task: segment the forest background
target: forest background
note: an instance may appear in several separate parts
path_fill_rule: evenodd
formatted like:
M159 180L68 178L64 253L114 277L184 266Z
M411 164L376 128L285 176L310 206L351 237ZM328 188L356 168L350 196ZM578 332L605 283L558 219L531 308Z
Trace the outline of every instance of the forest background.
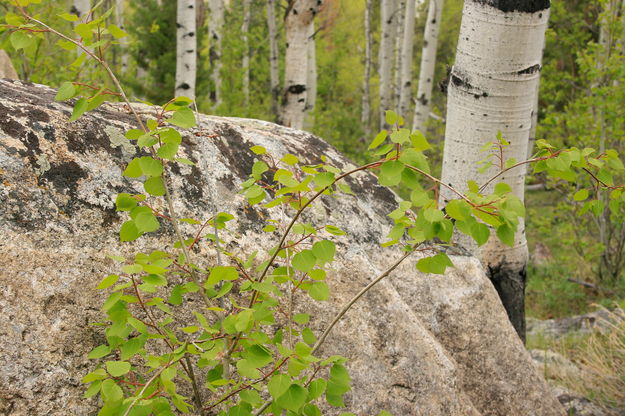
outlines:
M382 50L381 0L326 0L315 18L312 51L315 63L310 73L316 83L316 97L308 102L304 128L323 138L357 162L369 162L366 149L381 122L379 65L384 51L392 62L390 109L400 110L402 43L405 18L414 19L409 103L403 110L411 121L417 94L419 73L429 1L417 2L414 16L405 16L405 0L394 0L392 50ZM622 104L625 100L625 37L622 0L554 0L546 40L537 110L536 136L558 145L622 150L625 120ZM530 176L526 196L528 211L526 227L531 255L527 293L527 315L543 319L560 317L588 312L596 302L607 306L625 297L625 238L624 213L611 211L608 196L599 196L596 206L587 204L575 187L582 189L589 178L570 184L550 182L540 174ZM195 96L198 108L202 113L280 121L277 101L284 93L272 87L268 4L274 4L280 86L284 81L286 39L284 17L288 2L257 0L226 0L220 35L221 49L217 49L209 5L200 0L196 1L197 71ZM128 33L107 52L127 89L134 93L134 99L161 104L173 97L176 86L176 2L172 0L113 1L103 0L96 13L113 10L108 19ZM43 36L22 49L5 26L0 33L0 48L9 52L20 79L58 87L68 79L91 79L94 86L105 83L106 75L73 50L61 54L55 38ZM431 156L433 168L439 172L445 126L446 102L445 86L455 53L463 5L461 0L445 0L441 19L430 113L424 133L435 149ZM77 1L64 0L32 5L53 27L71 29L76 23ZM10 1L2 0L0 8L11 25ZM599 219L585 214L589 209L601 212ZM367 39L371 39L369 57L367 62ZM57 14L63 8L68 14ZM624 182L615 177L613 183Z

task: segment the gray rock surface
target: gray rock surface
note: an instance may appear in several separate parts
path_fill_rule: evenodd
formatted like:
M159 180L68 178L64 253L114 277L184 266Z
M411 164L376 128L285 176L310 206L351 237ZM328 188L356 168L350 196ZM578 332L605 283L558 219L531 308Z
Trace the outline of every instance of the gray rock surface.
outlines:
M6 52L6 51L0 49L0 78L14 79L15 80L19 78L10 58Z
M116 192L140 190L140 183L122 179L121 169L132 156L123 146L112 147L111 129L124 130L134 123L129 115L111 106L93 112L73 124L67 121L72 109L67 105L53 102L54 89L0 80L0 260L0 415L95 415L98 402L82 399L81 377L96 365L85 356L103 337L100 328L89 324L104 318L99 310L104 295L94 289L103 276L116 267L104 254L123 254L132 248L118 243L116 231L124 217L113 210ZM384 408L396 415L484 415L564 415L564 411L531 360L509 322L496 293L477 260L471 257L451 256L457 266L442 277L415 272L415 256L364 297L331 334L323 354L339 353L348 357L354 387L347 401L349 410L359 415L376 414ZM186 135L182 146L185 156L197 162L197 167L180 167L173 180L177 208L181 215L208 218L217 210L235 213L238 218L228 239L228 250L239 253L270 247L272 235L260 232L265 217L281 218L278 213L246 208L237 188L250 172L254 157L248 147L262 144L273 154L292 153L313 164L324 154L338 168L349 168L352 164L326 143L310 134L259 121L202 116L200 126ZM337 241L339 258L328 281L333 291L329 303L297 303L297 309L317 313L316 328L323 328L342 304L400 255L396 249L378 247L390 225L386 214L397 206L393 193L377 185L374 177L364 172L348 182L357 195L340 201L329 197L311 211L310 222L335 224L349 233ZM138 241L139 250L171 245L171 231L167 229ZM210 246L202 246L196 256L210 263L215 255Z

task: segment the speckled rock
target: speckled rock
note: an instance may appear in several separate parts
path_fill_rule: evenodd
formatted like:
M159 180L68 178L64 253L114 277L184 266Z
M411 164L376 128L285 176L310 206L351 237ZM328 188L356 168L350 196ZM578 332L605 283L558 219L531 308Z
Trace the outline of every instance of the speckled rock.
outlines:
M98 281L115 267L105 254L122 254L131 248L118 242L116 232L123 218L113 209L116 192L140 190L139 182L122 179L121 170L133 154L115 139L117 129L124 130L134 123L121 107L105 107L69 124L70 106L53 102L54 90L40 86L0 80L0 260L0 415L95 415L98 402L82 399L81 377L95 365L85 355L104 338L99 328L90 324L103 318L99 308L103 295L94 289ZM339 353L348 357L354 387L347 400L349 410L359 415L376 414L384 408L396 415L502 415L564 415L562 408L546 385L508 321L495 291L474 257L451 256L457 267L441 277L416 273L413 258L367 294L330 335L323 354ZM260 232L265 218L278 213L247 208L236 188L249 174L254 158L248 147L262 144L273 154L292 153L313 164L324 154L338 168L350 168L351 163L325 142L309 134L260 121L202 116L200 126L184 136L182 151L198 165L176 168L173 182L177 210L182 215L206 219L218 210L237 214L227 249L240 253L270 247L273 236ZM297 302L296 309L316 313L315 328L323 328L340 306L400 255L395 249L380 249L378 244L390 226L386 214L396 207L395 195L378 185L372 175L363 173L348 181L358 197L327 198L310 212L310 222L335 224L349 233L337 240L339 259L328 281L332 289L331 301L320 304ZM136 243L141 250L171 245L171 230L166 228ZM210 263L216 255L210 247L200 247L196 257Z

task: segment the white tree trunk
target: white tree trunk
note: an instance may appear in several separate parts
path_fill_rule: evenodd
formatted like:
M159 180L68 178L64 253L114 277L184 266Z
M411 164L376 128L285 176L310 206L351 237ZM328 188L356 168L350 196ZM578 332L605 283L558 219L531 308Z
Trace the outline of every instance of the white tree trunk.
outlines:
M243 70L243 82L244 104L245 109L248 110L250 101L250 57L249 34L249 26L251 18L251 0L243 0L243 21L242 26L243 52L242 62Z
M425 28L418 86L418 90L412 127L425 133L426 131L426 125L430 112L432 92L434 79L437 50L439 32L444 0L430 0Z
M369 140L369 135L371 134L370 127L371 126L370 119L371 112L370 85L372 58L373 38L371 28L371 17L373 4L373 0L366 0L364 15L365 47L364 77L363 84L363 89L361 113L361 123L363 127L363 131L366 139Z
M175 88L175 96L185 96L195 100L196 70L197 72L197 55L196 51L197 45L195 0L177 0L177 14L176 18L177 28L176 69Z
M314 126L314 112L317 96L317 73L316 54L315 31L314 20L309 26L309 31L307 51L308 56L307 81L306 110L305 123L305 130L311 130Z
M125 30L124 17L125 4L125 0L116 0L115 6L115 10L116 24L120 29ZM121 40L120 48L120 62L121 66L120 70L122 75L126 73L128 65L128 61L127 40L126 38Z
M281 117L281 124L298 129L303 129L304 119L307 106L308 52L308 42L314 17L318 10L321 2L317 0L291 0L286 14L286 42L287 46L285 60L285 94Z
M442 175L442 181L461 191L466 191L468 179L481 184L500 170L494 166L482 173L478 172L478 162L486 157L480 150L484 144L496 141L498 131L511 144L504 149L504 158L523 160L526 156L536 84L539 78L542 49L549 11L549 0L521 0L514 2L495 0L465 0L456 58L450 77L448 93L447 127L446 131ZM513 247L505 246L494 236L480 249L462 237L457 241L479 256L488 271L512 322L520 336L524 337L524 292L528 254L523 222L520 223ZM519 167L504 174L497 180L508 183L517 197L523 199L525 168ZM444 187L441 191L441 204L456 197ZM492 192L493 184L484 191Z
M402 52L402 44L404 28L405 14L405 4L406 0L398 0L394 7L395 8L394 13L394 60L393 70L392 101L392 109L398 112L399 108L401 77L401 70L403 58Z
M209 99L213 104L213 111L222 104L221 89L221 71L222 39L224 19L224 4L223 0L209 0L209 22L208 26L209 48L209 58L212 69L211 73L211 77L213 84L213 89L211 90Z
M412 74L413 52L416 12L416 0L406 0L402 47L401 53L402 55L401 68L400 73L401 73L399 106L398 107L401 114L407 117L409 113L410 104L412 96Z
M80 23L81 21L84 22L84 20L88 13L91 7L90 2L90 0L73 0L72 13L78 15L76 16L80 17L80 21L76 22L76 24Z
M275 0L268 0L267 5L267 19L269 39L270 78L270 82L272 105L272 113L277 119L279 115L279 106L278 99L280 95L279 57L278 40L278 34L276 26L275 7Z
M379 63L378 63L380 83L379 89L380 103L379 111L380 119L380 130L386 125L385 118L385 111L391 109L391 92L392 88L391 83L393 50L393 42L394 24L393 15L395 0L381 0L381 36L379 52Z

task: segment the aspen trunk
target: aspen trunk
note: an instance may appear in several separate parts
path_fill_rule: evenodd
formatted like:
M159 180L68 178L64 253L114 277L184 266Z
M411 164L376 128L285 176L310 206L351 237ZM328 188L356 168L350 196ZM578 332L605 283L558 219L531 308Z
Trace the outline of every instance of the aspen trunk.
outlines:
M306 107L305 126L306 130L311 130L314 126L314 112L317 95L317 73L316 56L315 31L314 20L309 26L309 31L307 51L308 58L307 65L308 65L307 72L307 84Z
M268 0L267 5L267 20L269 40L270 79L271 97L271 103L272 113L277 120L279 113L279 104L278 100L280 95L279 57L278 42L278 34L276 26L275 7L275 0Z
M242 63L243 69L243 82L244 104L246 111L249 110L250 96L250 58L249 35L249 26L251 18L251 0L243 0L243 21L242 25L243 51Z
M442 181L461 191L467 190L467 181L471 179L481 184L498 172L500 168L494 166L482 173L478 172L478 163L486 157L480 150L484 144L495 141L498 131L511 144L504 149L504 158L525 159L527 150L536 83L538 83L542 49L549 11L550 0L521 0L514 2L498 0L465 0L455 64L451 72L448 93L447 125L443 160ZM458 242L479 256L500 296L512 323L520 336L524 338L525 329L524 314L524 293L528 255L523 222L520 223L513 247L506 246L493 236L481 249L459 235ZM517 197L523 199L525 167L519 167L502 175L499 180L508 183ZM443 188L440 195L442 205L456 196ZM493 184L485 192L491 192Z
M80 21L76 22L76 24L81 23L87 15L90 10L91 6L90 4L90 0L73 0L73 4L72 7L71 12L79 17Z
M385 111L391 109L391 82L392 68L393 46L393 34L394 30L393 11L394 0L381 0L381 36L379 52L379 63L378 63L380 83L379 89L380 105L379 109L380 117L380 129L385 128Z
M212 106L213 110L217 109L222 103L221 90L221 72L222 38L224 19L224 4L223 0L209 0L209 22L208 26L209 48L209 60L212 68L211 77L213 86L210 92L210 100L213 104Z
M407 117L410 106L410 102L412 97L412 71L413 57L414 31L416 14L415 10L416 0L406 0L402 46L401 53L402 56L401 67L399 108L400 114Z
M124 20L125 0L116 0L115 7L115 14L116 24L120 29L125 30ZM124 38L119 46L120 52L120 70L122 75L126 73L128 65L128 54L126 42L126 39Z
M195 0L178 0L177 5L177 18L176 16L177 30L176 67L175 92L175 96L185 96L195 100L196 70L197 72L197 56L196 51L197 45Z
M302 129L307 105L308 51L308 42L314 17L318 10L321 2L317 0L290 0L286 17L286 42L287 46L285 60L285 92L281 115L281 124L298 129Z
M426 131L426 125L430 112L432 92L435 70L439 31L443 8L444 0L430 0L428 8L428 13L424 32L424 36L417 95L413 120L412 127L425 133Z
M371 28L372 0L366 0L364 15L365 45L365 53L364 72L363 89L361 115L361 122L364 134L367 140L371 133L370 122L371 109L370 96L370 84L371 72L372 58L373 38Z
M405 12L404 8L406 0L397 0L397 2L394 6L394 58L393 65L392 104L392 110L399 110L401 75L401 70L403 58L402 53L402 43L404 30Z

